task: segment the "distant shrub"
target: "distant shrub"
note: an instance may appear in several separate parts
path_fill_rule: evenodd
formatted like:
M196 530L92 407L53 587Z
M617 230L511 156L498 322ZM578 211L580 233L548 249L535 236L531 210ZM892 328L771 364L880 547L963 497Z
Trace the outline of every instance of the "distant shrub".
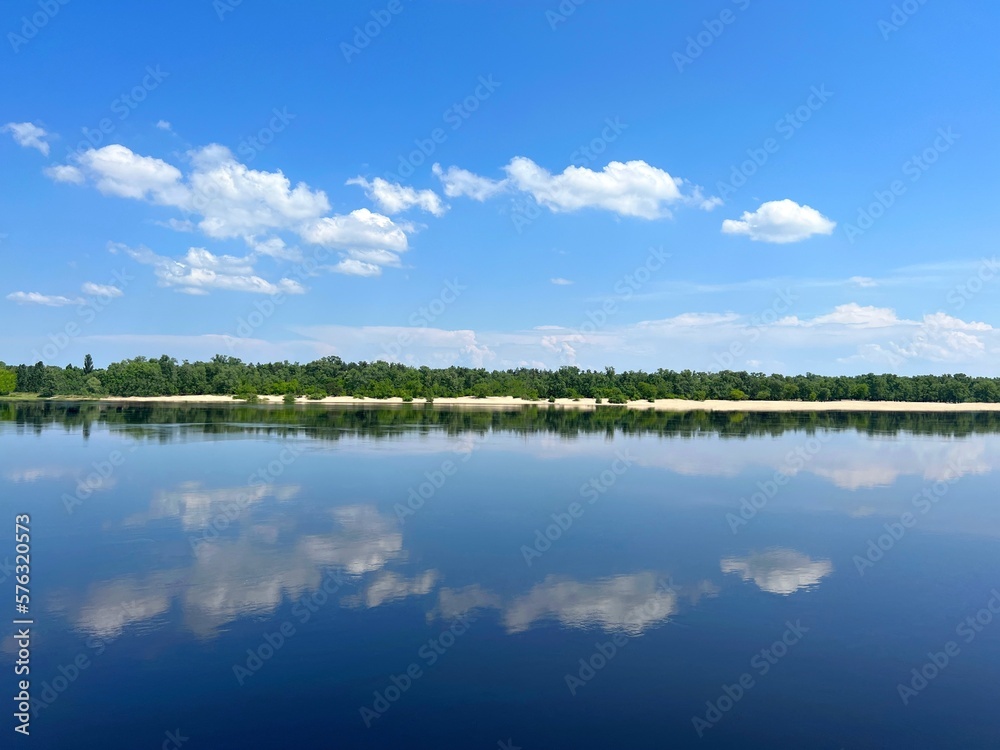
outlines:
M242 400L247 403L254 404L259 402L259 397L255 390L248 384L241 384L238 388L233 396L234 399Z
M597 404L602 404L603 402L603 398L601 397L596 397L595 402Z
M554 403L556 402L556 398L551 396L548 398L548 402L550 403Z
M296 396L292 393L286 393L283 397L283 404L296 404Z

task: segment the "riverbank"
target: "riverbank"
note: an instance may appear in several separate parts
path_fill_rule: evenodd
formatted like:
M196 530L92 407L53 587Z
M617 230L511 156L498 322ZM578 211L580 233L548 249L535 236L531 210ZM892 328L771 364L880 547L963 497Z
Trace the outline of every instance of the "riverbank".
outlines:
M1000 411L1000 403L948 403L926 402L852 401L812 402L794 401L751 401L660 399L653 402L642 400L620 405L632 409L648 409L677 412L694 411L747 412L813 412L836 411L861 412L971 412ZM440 406L505 409L530 406L587 409L602 408L615 405L596 403L594 399L558 399L554 402L543 400L531 401L509 397L459 398L434 398L433 405ZM190 396L110 398L99 399L104 402L129 403L244 403L229 396L211 395L194 395ZM372 398L332 397L316 400L302 397L296 400L298 404L360 405L399 405L404 403L401 398L376 399ZM259 404L283 404L283 396L259 396ZM424 399L414 398L411 405L425 405Z

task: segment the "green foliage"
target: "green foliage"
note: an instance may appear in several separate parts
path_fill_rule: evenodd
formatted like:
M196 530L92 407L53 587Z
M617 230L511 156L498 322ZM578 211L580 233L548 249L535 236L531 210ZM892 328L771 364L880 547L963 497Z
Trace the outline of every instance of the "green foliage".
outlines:
M259 395L249 383L244 383L239 386L233 398L242 400L250 404L255 404L259 402Z
M0 368L0 395L6 395L15 391L17 384L16 372L4 368Z
M347 363L334 356L307 363L246 363L235 357L218 355L206 362L178 361L165 355L155 358L137 357L110 364L106 370L72 366L61 368L39 362L14 367L15 392L118 397L214 394L243 396L247 394L302 395L315 400L328 396L350 395L360 398L430 398L510 396L529 402L565 398L593 398L601 403L623 404L629 401L672 398L697 400L753 398L757 400L794 400L827 402L848 399L909 402L1000 402L1000 379L954 375L902 377L890 374L828 377L812 374L789 376L739 371L706 372L659 370L654 372L597 370L563 367L552 371L530 368L497 371L458 367L435 369L379 361Z
M91 355L89 353L85 355L83 367L83 375L90 375L94 370L93 360Z
M296 404L296 397L294 393L285 393L283 397L283 404Z

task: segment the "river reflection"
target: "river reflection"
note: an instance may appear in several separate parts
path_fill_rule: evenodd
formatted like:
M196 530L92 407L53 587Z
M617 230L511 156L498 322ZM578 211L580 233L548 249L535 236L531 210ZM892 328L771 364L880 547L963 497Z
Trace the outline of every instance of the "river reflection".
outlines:
M732 722L720 722L706 746L739 747L746 726L766 735L790 701L806 718L793 733L799 746L867 746L863 717L876 706L902 742L881 740L877 747L923 747L920 737L940 738L956 702L971 706L1000 666L1000 631L981 636L977 654L941 685L950 702L934 703L915 722L893 692L912 659L944 642L963 613L1000 581L1000 523L993 473L1000 463L1000 435L960 414L883 431L861 421L733 424L687 421L619 425L577 421L571 430L561 416L414 415L412 423L377 413L335 414L325 428L314 410L232 410L239 423L174 411L93 412L85 436L79 416L50 406L0 423L0 486L9 512L30 511L37 529L39 634L39 681L99 643L101 664L49 709L48 739L60 746L64 722L81 721L84 735L99 728L87 713L119 683L151 702L135 719L148 730L185 705L183 686L195 678L235 707L291 691L302 705L304 727L334 727L349 747L464 747L470 731L484 748L519 730L525 746L607 747L607 721L629 720L636 731L630 747L696 746L690 718L744 671L753 655L798 620L810 633ZM460 622L469 623L453 649L371 733L357 715L389 678L419 659L421 645ZM251 746L262 717L222 724L194 718L207 747ZM582 693L567 690L565 678L606 641L621 652ZM232 676L283 623L293 632L249 684ZM866 567L870 545L909 511L915 519ZM572 727L555 736L531 718L536 707L557 712ZM430 720L437 712L458 710L478 717L476 730ZM979 714L967 719L966 748L995 723ZM426 741L399 744L416 727ZM311 697L325 696L327 708L311 707Z

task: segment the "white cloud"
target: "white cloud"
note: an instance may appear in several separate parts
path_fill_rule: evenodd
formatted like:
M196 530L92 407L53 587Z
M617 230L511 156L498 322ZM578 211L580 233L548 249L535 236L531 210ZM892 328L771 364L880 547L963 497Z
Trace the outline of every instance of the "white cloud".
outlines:
M172 133L173 131L172 126L170 122L165 120L159 120L156 124L156 128L167 131Z
M139 155L117 143L98 149L90 149L74 157L75 163L55 166L46 171L53 180L77 182L88 180L104 193L176 208L195 218L169 219L164 225L185 232L196 226L203 234L216 239L241 238L258 253L284 259L300 258L298 248L288 249L278 233L291 231L304 241L344 253L346 257L376 265L399 265L399 254L408 250L407 233L415 229L408 224L396 224L388 217L362 208L343 215L329 215L330 204L326 194L303 183L294 184L280 171L270 172L251 169L236 160L228 149L215 143L187 153L191 164L186 176L180 169L158 158ZM433 193L390 185L378 186L372 182L373 191L394 207L411 200L432 213L445 210ZM383 251L384 264L356 256L358 251Z
M253 170L236 160L228 149L214 144L192 153L192 159L195 169L188 176L190 196L185 207L204 216L198 227L208 236L218 238L242 237L272 230L287 229L296 230L303 224L315 220L331 209L324 191L313 191L303 182L292 187L289 179L280 171L272 172Z
M50 134L42 128L29 122L17 123L11 122L0 128L0 132L9 132L17 144L23 147L36 149L44 155L48 156L50 152L50 145L45 139Z
M44 169L42 172L56 182L76 184L81 184L85 181L85 177L80 169L71 165L55 165Z
M54 307L68 306L73 305L80 304L84 301L78 298L72 299L64 296L52 295L46 295L35 292L29 292L17 291L7 295L7 299L20 304L35 304Z
M569 166L562 173L553 174L528 158L517 156L504 169L507 175L505 180L492 180L453 166L444 171L437 163L432 169L442 182L446 196L453 197L464 195L482 201L505 190L511 189L531 195L537 203L553 212L571 212L589 208L608 210L618 215L652 219L669 217L673 205L693 205L709 211L722 202L717 198L705 198L699 188L643 161L611 162L598 172L585 167Z
M753 554L743 558L722 559L720 566L723 573L735 573L741 575L744 581L753 581L761 590L782 595L789 595L799 590L814 586L833 571L833 564L828 560L812 560L807 556L791 549L777 548L763 553Z
M551 283L558 286L563 286L572 285L574 282L570 280L559 277L549 279Z
M726 219L722 225L723 233L749 236L753 241L784 244L801 241L815 235L831 235L837 224L809 206L803 206L789 199L765 202L754 212L744 212L740 220Z
M507 180L494 180L476 175L469 171L453 166L444 171L439 164L435 163L432 167L433 173L441 180L446 196L452 198L466 196L481 202L507 189L508 185Z
M880 308L873 306L862 306L855 303L849 303L835 307L833 312L818 316L810 320L801 320L793 316L784 318L778 321L776 325L787 326L800 326L811 327L832 325L861 328L882 328L900 325L902 321L898 318L895 311L889 308Z
M331 217L323 217L305 227L302 234L305 240L313 244L333 248L365 248L386 250L396 253L404 252L408 245L407 237L403 230L386 216L372 212L367 209L357 209L349 214Z
M351 351L349 359L374 361L378 360L395 361L445 367L456 365L480 367L496 358L495 352L471 330L448 330L437 328L401 326L363 326L357 327L333 325L294 327L294 332L334 349L337 353Z
M673 177L668 173L643 161L611 162L599 173L584 167L569 166L560 174L554 175L526 157L515 157L505 169L512 185L518 189L531 195L538 203L554 212L571 212L586 208L599 208L611 211L619 215L653 219L670 216L669 205L694 202L705 207L710 207L697 191L687 196L680 191L685 181Z
M90 149L78 155L77 159L81 167L94 181L96 186L102 193L136 199L145 199L165 205L184 205L188 198L187 190L181 183L182 174L180 170L160 159L138 155L122 145L114 144L96 150Z
M445 213L447 208L436 193L429 189L419 190L411 187L389 182L382 178L376 178L371 182L360 176L347 181L346 185L357 185L362 187L368 197L376 202L381 210L390 215L400 213L414 207L418 207L427 212L439 217Z
M138 262L152 266L160 286L169 287L188 294L205 294L214 289L274 295L280 292L288 294L299 294L305 291L301 284L291 279L284 278L275 283L267 281L254 273L252 259L223 255L216 255L202 248L191 248L180 260L158 255L144 246L133 248L122 245L112 245L112 252L122 251Z
M84 293L98 296L115 298L123 296L124 292L114 285L103 285L90 282L85 282L81 288Z
M339 263L329 268L332 272L348 275L367 277L379 276L381 273L381 268L377 265L350 258L341 260Z
M946 314L933 314L916 321L901 317L892 309L850 303L810 316L762 319L758 310L754 314L690 312L666 318L593 328L592 322L582 315L577 327L542 325L529 329L480 329L414 328L403 326L316 326L297 329L348 360L391 359L409 364L443 366L483 362L504 369L526 363L548 367L567 365L601 369L611 361L621 369L744 369L769 372L817 372L829 375L870 372L872 361L903 374L962 371L972 375L992 375L1000 365L1000 331L986 323L963 321ZM736 342L743 342L740 356L731 354Z

